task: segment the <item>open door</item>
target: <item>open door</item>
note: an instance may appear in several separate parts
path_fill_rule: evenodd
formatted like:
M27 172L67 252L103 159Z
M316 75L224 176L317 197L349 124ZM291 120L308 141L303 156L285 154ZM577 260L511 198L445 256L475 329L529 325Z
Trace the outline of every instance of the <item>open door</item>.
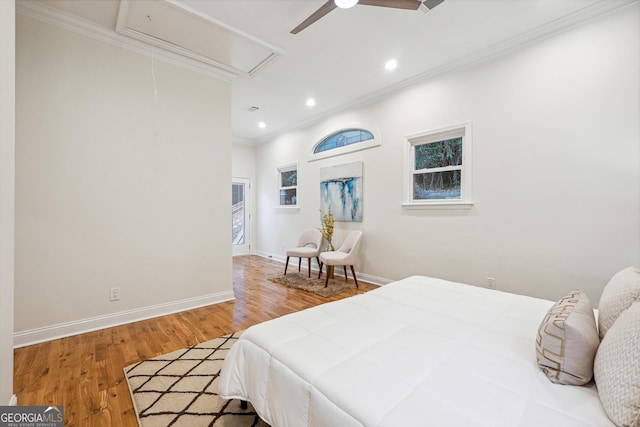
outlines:
M249 179L243 178L232 178L232 256L243 255L250 254L250 220L250 207L249 203L250 199L250 184Z

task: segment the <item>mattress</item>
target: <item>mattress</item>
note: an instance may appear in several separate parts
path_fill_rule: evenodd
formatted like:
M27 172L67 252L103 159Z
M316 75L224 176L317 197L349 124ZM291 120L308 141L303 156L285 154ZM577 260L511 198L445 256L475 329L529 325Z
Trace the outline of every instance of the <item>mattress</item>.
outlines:
M613 426L604 411L593 382L585 386L554 385L536 365L535 342L538 326L553 302L428 277L412 276L369 292L281 317L247 329L228 354L219 379L219 394L225 398L249 400L263 420L274 426L487 426Z

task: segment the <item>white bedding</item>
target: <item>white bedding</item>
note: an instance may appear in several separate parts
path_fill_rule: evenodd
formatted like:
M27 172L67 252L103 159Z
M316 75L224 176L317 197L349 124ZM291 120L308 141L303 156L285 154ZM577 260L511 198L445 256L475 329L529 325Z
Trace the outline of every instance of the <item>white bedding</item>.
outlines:
M273 426L325 426L338 427L361 426L613 426L604 411L593 383L583 387L552 384L536 366L535 341L538 325L553 302L425 277L413 276L358 296L322 305L257 325L248 329L230 351L224 363L218 391L224 398L249 400L263 419Z

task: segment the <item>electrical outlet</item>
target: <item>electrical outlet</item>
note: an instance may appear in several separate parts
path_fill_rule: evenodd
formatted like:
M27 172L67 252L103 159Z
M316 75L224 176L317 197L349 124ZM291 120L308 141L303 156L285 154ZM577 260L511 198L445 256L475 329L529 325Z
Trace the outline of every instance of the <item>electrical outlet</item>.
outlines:
M487 282L487 287L491 289L495 289L496 287L495 278L491 277L488 277L486 278Z
M121 295L120 291L120 287L115 287L110 289L110 301L113 301L120 300Z

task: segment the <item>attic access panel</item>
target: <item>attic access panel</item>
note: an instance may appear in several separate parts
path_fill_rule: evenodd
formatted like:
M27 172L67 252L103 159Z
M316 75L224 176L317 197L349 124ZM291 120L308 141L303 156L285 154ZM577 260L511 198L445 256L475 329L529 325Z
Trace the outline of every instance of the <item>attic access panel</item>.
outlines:
M116 27L116 32L204 63L233 76L252 76L263 66L285 52L280 49L174 0L121 0Z

